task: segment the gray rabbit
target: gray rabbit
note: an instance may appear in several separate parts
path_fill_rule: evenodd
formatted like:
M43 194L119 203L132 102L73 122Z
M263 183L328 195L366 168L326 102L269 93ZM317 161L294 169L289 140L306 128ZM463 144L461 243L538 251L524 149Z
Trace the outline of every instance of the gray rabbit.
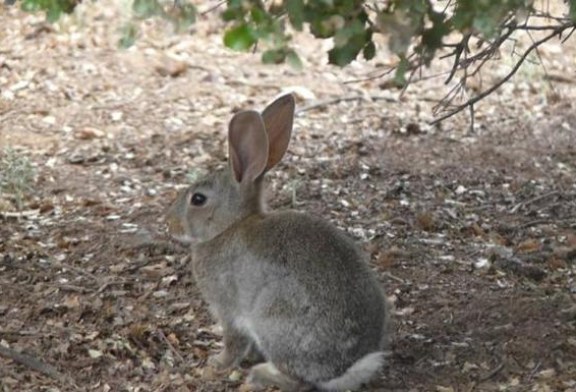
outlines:
M229 169L210 174L179 194L169 210L167 220L171 234L192 244L192 266L197 284L213 315L223 326L224 350L209 360L210 364L221 370L236 366L249 354L258 353L264 362L252 367L247 381L256 391L274 385L285 391L298 391L314 389L325 391L343 391L357 388L375 376L383 364L389 314L383 292L359 248L342 232L325 221L307 214L294 212L267 212L262 193L264 174L281 160L287 149L291 135L295 105L293 95L285 95L270 104L261 114L255 111L243 111L234 115L229 125Z

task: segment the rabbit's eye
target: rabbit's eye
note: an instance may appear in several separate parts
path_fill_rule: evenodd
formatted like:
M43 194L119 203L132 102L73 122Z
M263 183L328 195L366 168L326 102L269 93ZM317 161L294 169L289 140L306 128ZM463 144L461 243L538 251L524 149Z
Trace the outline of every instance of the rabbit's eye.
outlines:
M194 193L191 198L190 200L191 204L195 206L199 206L203 205L206 201L207 199L205 195L201 193Z

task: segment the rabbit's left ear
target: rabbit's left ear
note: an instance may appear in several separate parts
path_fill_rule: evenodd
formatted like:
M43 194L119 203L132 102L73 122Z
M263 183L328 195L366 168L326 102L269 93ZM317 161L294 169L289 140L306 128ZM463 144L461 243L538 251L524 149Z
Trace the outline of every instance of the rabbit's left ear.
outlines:
M294 98L290 93L277 99L264 109L262 116L268 137L269 150L268 155L268 159L265 171L269 170L281 160L287 150L290 139L293 126L293 122L295 109L295 103Z
M235 179L238 183L253 182L265 172L269 154L268 139L262 117L257 111L243 111L236 114L232 119L229 126L229 148L230 166Z

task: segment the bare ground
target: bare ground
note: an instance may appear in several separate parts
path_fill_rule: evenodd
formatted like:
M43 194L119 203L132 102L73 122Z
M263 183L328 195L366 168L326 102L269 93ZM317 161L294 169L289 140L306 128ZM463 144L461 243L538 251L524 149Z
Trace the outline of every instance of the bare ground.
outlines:
M530 64L508 86L478 106L475 130L469 130L467 115L456 116L437 127L429 127L433 102L446 89L437 78L413 86L400 99L398 91L384 89L381 78L346 84L382 69L391 61L385 54L373 64L358 63L342 71L326 65L320 54L323 44L299 37L306 68L300 72L284 66L261 66L257 56L231 53L222 48L216 20L201 21L191 36L168 34L162 24L147 24L136 46L127 51L117 50L117 10L87 5L78 15L52 28L14 9L0 8L0 146L11 146L34 163L38 176L19 214L9 193L0 196L0 385L4 391L162 391L232 391L241 388L246 368L219 377L205 367L206 357L221 348L221 342L192 279L185 250L173 244L165 237L162 215L178 187L200 171L225 162L225 126L234 110L261 107L280 92L296 88L299 108L295 136L286 159L270 177L270 204L276 208L295 208L321 215L343 228L363 244L396 310L392 353L382 375L363 391L576 391L576 125L574 81L567 77L552 85L544 80L574 73L575 47L550 45L541 51L549 72ZM502 71L495 66L489 75L495 79Z

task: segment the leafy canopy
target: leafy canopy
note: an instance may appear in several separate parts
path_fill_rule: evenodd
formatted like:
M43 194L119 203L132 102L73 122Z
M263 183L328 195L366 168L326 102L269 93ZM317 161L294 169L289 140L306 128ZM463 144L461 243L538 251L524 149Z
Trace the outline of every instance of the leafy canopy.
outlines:
M389 49L400 59L395 70L394 82L400 87L405 86L416 70L431 63L443 51L442 58L453 58L453 69L446 82L450 82L457 72L464 73L458 83L465 88L467 78L477 73L486 62L498 53L498 49L518 31L549 33L545 38L535 42L520 58L518 65L539 45L555 37L570 36L576 26L576 0L536 2L532 0L330 0L226 0L218 3L207 11L219 12L226 25L223 37L224 45L237 51L260 50L263 63L278 63L287 62L296 67L302 66L296 50L291 44L291 31L309 30L317 39L333 39L333 46L327 54L330 63L343 67L359 57L369 60L375 57L377 49L373 39L375 33L388 36ZM185 30L196 21L198 7L186 0L132 0L132 9L136 19L160 17L170 21L177 31ZM21 6L28 11L44 10L49 21L57 20L62 13L72 12L80 0L21 0ZM138 24L132 23L125 27L120 46L127 47L134 43L138 35ZM463 106L457 107L457 111L474 104L477 100L471 100ZM550 9L562 9L559 14L552 13ZM501 81L506 82L513 73ZM488 94L480 93L480 99Z

